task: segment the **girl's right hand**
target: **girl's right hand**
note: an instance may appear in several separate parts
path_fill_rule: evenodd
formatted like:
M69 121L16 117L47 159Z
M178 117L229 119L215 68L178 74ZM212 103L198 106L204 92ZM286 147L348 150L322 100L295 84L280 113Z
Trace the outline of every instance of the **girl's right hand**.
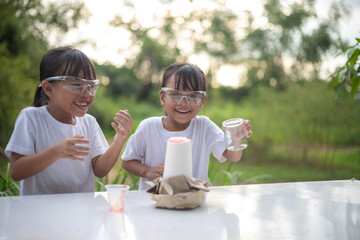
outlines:
M153 167L150 167L145 174L145 177L151 180L153 180L159 177L163 176L164 168L164 163L161 163Z
M89 156L90 154L90 147L83 145L87 145L91 142L89 140L84 138L84 136L75 136L64 139L60 142L54 146L55 151L58 156L58 158L66 158L74 160L85 161L85 158L82 156Z

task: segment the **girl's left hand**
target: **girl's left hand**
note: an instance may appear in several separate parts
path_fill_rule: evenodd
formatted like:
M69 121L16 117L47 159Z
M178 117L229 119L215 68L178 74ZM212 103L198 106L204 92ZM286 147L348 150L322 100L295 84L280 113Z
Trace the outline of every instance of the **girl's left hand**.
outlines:
M119 139L124 139L129 135L131 130L133 126L131 115L128 112L128 110L119 110L114 118L114 121L117 123L112 122L111 124L113 128L116 132L116 134L114 138L114 141L118 141L123 142Z
M252 133L251 127L250 120L244 120L241 124L241 128L244 130L245 134L248 138L251 137Z

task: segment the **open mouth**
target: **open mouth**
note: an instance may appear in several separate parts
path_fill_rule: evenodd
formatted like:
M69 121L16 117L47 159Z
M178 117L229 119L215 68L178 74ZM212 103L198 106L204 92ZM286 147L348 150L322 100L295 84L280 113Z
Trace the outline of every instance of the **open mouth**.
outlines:
M89 105L89 102L82 101L80 102L76 102L74 103L76 107L77 106L79 108L83 109L87 109Z
M177 112L183 114L190 113L191 111L190 110L176 109L174 110Z

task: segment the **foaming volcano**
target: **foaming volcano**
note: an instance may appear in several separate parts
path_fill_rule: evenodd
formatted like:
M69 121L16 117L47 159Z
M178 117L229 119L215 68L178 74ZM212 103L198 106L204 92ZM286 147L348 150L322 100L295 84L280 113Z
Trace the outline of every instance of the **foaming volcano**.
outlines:
M187 138L183 137L172 137L168 139L167 144L165 161L164 172L163 177L165 178L183 175L192 178L192 155L191 140Z

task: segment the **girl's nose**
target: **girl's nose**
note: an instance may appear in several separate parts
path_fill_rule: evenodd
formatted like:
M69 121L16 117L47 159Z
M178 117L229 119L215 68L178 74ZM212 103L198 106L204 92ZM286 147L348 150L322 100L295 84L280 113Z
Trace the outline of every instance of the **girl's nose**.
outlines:
M83 87L82 92L83 95L92 95L91 92L91 86L89 85L87 85Z
M181 105L183 103L188 104L188 97L186 96L181 96L180 103ZM185 99L185 102L182 100Z

